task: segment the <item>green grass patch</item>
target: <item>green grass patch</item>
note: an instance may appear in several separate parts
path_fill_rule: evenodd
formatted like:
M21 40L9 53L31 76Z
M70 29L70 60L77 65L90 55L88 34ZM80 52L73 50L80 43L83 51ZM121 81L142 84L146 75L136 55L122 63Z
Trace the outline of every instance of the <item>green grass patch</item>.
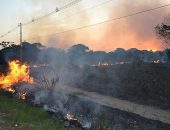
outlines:
M5 129L20 130L65 130L62 122L60 122L48 115L48 113L43 110L44 109L34 107L32 106L28 103L24 101L15 99L10 97L9 95L3 92L0 92L0 118L2 113L4 114L3 119L5 122L2 127L0 125L0 130L1 128Z

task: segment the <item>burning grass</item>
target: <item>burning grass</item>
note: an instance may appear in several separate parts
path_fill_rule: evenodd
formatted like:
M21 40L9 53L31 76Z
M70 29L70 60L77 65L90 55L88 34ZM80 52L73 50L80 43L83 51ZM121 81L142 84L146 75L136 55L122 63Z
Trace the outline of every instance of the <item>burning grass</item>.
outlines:
M0 88L11 92L14 93L15 91L15 89L11 86L19 82L32 83L33 83L33 77L32 79L29 75L30 71L29 70L29 66L26 64L22 64L17 60L15 61L10 61L9 64L9 72L5 75L1 75L0 78Z
M11 98L5 93L1 91L0 94L0 113L4 113L5 117L4 118L5 122L3 126L1 127L0 125L0 128L4 129L17 130L64 130L64 126L63 123L59 122L51 117L43 110L42 109L33 107L27 103L22 100L18 100L13 98Z

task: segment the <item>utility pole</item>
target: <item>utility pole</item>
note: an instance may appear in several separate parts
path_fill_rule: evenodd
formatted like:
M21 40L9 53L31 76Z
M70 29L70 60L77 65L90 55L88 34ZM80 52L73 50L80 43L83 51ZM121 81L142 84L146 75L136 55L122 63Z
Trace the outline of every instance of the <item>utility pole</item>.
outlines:
M19 23L20 31L20 60L22 63L22 23Z

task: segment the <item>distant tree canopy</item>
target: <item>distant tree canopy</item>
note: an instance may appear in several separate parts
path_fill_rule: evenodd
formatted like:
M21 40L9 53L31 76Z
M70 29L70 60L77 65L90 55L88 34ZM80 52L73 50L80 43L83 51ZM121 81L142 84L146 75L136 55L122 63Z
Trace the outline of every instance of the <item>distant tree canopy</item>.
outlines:
M156 51L156 52L144 50L139 50L135 48L132 48L128 50L125 50L121 48L118 48L114 51L109 52L101 51L93 51L91 50L86 46L82 44L78 44L71 47L66 51L61 49L55 48L49 48L45 47L39 43L34 43L32 44L27 42L23 42L22 45L22 54L23 62L26 62L30 64L50 64L60 66L62 66L66 64L79 65L77 66L88 65L92 65L100 63L104 63L106 62L112 64L116 64L119 62L125 62L138 63L142 61L142 62L151 63L155 61L159 61L163 63L164 63L168 60L167 56L166 51ZM0 65L2 65L6 63L11 60L21 59L20 58L20 45L14 45L16 46L9 47L3 48L5 49L0 50Z
M90 50L89 49L87 46L86 46L82 44L76 44L78 45L74 45L67 51L71 53L77 52L75 53L84 53Z
M11 47L15 46L15 44L12 44L15 42L10 42L2 41L0 44L0 45L2 48Z
M23 58L23 61L31 63L36 63L38 61L38 57L39 53L41 50L42 49L45 47L43 46L39 43L29 44L31 43L23 42L22 44L23 56L22 54ZM4 47L1 51L0 49L0 55L2 56L0 56L2 60L1 59L0 63L2 62L2 64L5 59L6 63L7 61L19 59L20 57L20 45L14 45L10 46L5 46L5 49Z

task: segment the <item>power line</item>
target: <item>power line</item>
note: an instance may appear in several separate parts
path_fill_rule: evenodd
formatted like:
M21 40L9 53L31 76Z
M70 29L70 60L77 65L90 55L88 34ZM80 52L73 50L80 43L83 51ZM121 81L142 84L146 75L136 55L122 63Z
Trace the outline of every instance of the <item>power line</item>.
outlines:
M76 28L75 28L68 30L56 33L55 34L56 35L64 34L65 33L74 31L82 29L91 27L102 24L114 21L126 18L140 14L153 11L159 9L169 6L170 6L170 4L167 4L153 8L141 11L137 12L122 16L114 18L107 20L102 21L94 24L87 25ZM53 35L54 35L54 34L50 34Z
M88 11L95 8L108 3L114 1L112 0L108 0L103 2L102 2L93 6L89 8L83 9L77 12L73 13L70 15L57 19L57 22L69 17L71 17L82 12L87 11ZM34 38L33 37L33 39L34 39Z
M69 7L74 5L82 1L83 0L76 0L72 2L71 2L68 4L64 6L59 8L59 10L63 10L69 8Z
M114 18L107 20L99 22L94 24L86 25L81 27L75 28L68 30L56 33L56 35L57 35L73 31L85 28L87 28L101 24L108 23L106 22L111 22L117 20L122 19L136 15L143 13L148 12L162 8L169 6L170 4L167 4L153 8L137 12L122 16L115 18ZM39 20L43 18L49 17L50 15L54 14L54 13L67 8L83 0L76 0L72 2L58 9L58 7L55 11L48 13L50 14L47 14L43 16L33 20L33 21L31 21L28 23L22 24L24 25L29 24L33 22L34 22L34 20ZM6 35L7 35L12 32L18 28L18 26L13 29L9 31L7 31L9 32L5 34L0 37L1 38L5 36ZM92 8L94 8L93 6Z
M68 8L82 1L83 0L76 0L74 1L69 3L59 8L57 8L51 12L47 14L37 18L31 20L31 21L24 23L23 22L23 26L30 24L39 20L45 19L46 18L58 12Z
M112 0L107 0L109 1L102 2L89 8L84 9L79 11L67 16L63 17L59 19L56 20L62 20L69 17L73 16L80 13L84 11L88 11L95 8L108 3L114 1Z
M13 28L6 33L0 36L0 38L2 38L11 33L15 31L15 30L19 27L17 26Z
M115 18L111 18L113 19L106 20L93 24L87 25L72 29L60 32L56 33L56 35L57 35L69 32L82 29L87 28L98 25L110 22L122 19L133 16L144 13L153 11L159 9L169 6L170 6L170 4L167 4L153 8L141 11L137 12L122 16Z
M25 26L32 23L45 18L50 16L56 13L57 12L58 12L57 8L56 11L53 11L45 15L35 19L34 18L30 21L29 22L23 23L23 26Z
M105 21L98 22L94 24L87 25L76 28L71 29L56 33L55 34L56 35L64 34L65 33L74 31L82 29L91 27L102 24L114 21L126 18L137 15L144 13L153 11L159 9L169 6L170 6L170 4L167 4L153 8L141 11L137 12L122 16L114 18L107 20L103 20ZM53 35L54 35L54 34L50 34Z
M82 1L83 0L77 0L73 1L59 8L57 8L53 11L47 14L37 18L33 19L32 20L22 24L24 26L32 23L45 18L50 16L56 13L57 12L58 12L70 7L71 6L72 6ZM13 28L6 33L0 36L0 38L2 38L11 33L15 31L18 27L17 25L15 28Z

